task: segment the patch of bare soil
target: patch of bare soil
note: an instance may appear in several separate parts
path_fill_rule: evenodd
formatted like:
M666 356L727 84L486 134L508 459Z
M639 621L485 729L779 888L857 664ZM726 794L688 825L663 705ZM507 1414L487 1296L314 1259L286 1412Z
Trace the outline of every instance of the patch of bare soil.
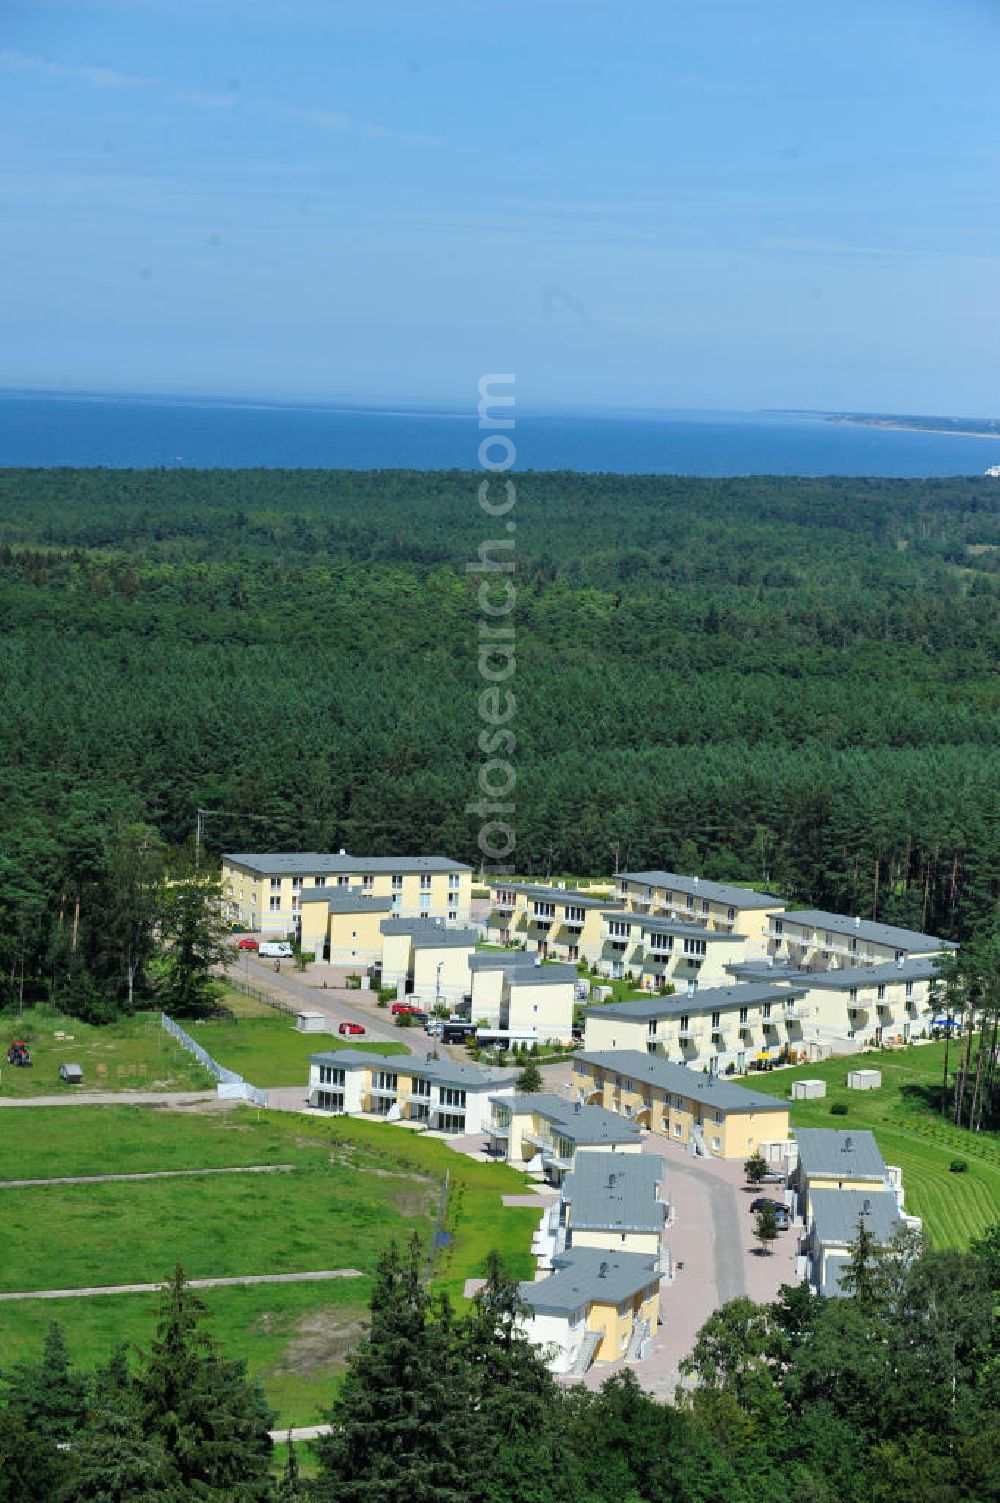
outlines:
M367 1330L367 1320L348 1316L342 1311L328 1310L317 1310L304 1315L296 1322L295 1332L280 1359L267 1371L273 1373L292 1373L302 1376L344 1365L348 1354ZM275 1318L264 1314L258 1323L263 1330L270 1330Z

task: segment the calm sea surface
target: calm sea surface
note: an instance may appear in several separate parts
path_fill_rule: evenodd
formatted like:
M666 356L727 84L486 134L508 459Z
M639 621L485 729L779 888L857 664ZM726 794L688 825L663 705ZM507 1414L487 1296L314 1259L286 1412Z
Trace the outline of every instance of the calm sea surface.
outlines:
M237 468L262 467L476 469L480 437L475 413L107 397L93 398L4 394L0 396L0 466L37 467L61 466ZM759 474L922 477L977 474L1000 460L1000 440L891 430L836 423L808 415L676 412L657 416L518 415L514 435L518 469L675 473L708 476Z

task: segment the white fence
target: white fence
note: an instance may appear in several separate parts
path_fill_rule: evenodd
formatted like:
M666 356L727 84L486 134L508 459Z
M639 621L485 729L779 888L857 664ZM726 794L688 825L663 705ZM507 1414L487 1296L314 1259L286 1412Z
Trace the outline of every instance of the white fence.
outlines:
M249 1101L259 1106L267 1106L267 1093L246 1081L241 1075L223 1066L210 1055L207 1050L165 1013L161 1011L161 1025L210 1072L218 1083L217 1092L220 1099L236 1099Z

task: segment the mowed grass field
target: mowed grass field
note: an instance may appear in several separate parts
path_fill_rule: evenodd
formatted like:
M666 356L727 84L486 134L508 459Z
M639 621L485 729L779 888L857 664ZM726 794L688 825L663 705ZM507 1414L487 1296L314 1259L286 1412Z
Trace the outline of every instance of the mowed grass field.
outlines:
M61 1014L56 1008L42 1007L26 1010L22 1019L5 1013L0 1019L0 1097L24 1098L34 1096L78 1093L81 1088L64 1084L58 1077L59 1066L66 1061L80 1064L84 1074L84 1090L135 1090L170 1091L209 1089L215 1084L209 1073L161 1027L159 1012L141 1012L116 1023L97 1027ZM28 1042L33 1062L32 1068L18 1068L6 1064L7 1048L16 1039ZM57 1030L71 1037L57 1040Z
M308 1055L347 1047L388 1054L408 1052L402 1031L399 1043L362 1039L349 1042L336 1034L303 1034L296 1029L293 1017L235 991L226 990L219 999L233 1014L232 1020L214 1019L184 1025L189 1033L221 1064L235 1071L258 1087L305 1086L309 1076Z
M935 1247L964 1247L989 1224L1000 1219L1000 1134L985 1132L973 1134L940 1117L932 1105L942 1078L944 1044L931 1043L898 1050L879 1051L774 1072L759 1080L759 1088L773 1096L789 1098L793 1080L805 1078L824 1079L828 1092L824 1100L793 1103L791 1126L872 1130L885 1160L902 1168L906 1210L922 1219L927 1236ZM852 1091L845 1086L848 1071L859 1068L882 1070L882 1088L869 1092ZM847 1105L847 1116L831 1116L830 1106L838 1101ZM967 1161L966 1173L952 1173L949 1166L954 1159ZM951 1055L952 1069L957 1058L954 1044Z
M391 1239L406 1242L415 1231L426 1243L437 1217L445 1173L450 1175L448 1226L453 1240L435 1264L435 1278L460 1302L465 1280L482 1272L487 1251L495 1245L516 1277L531 1277L530 1241L539 1213L502 1207L501 1194L523 1190L525 1177L505 1165L474 1162L438 1141L389 1124L257 1112L252 1108L194 1110L108 1106L5 1111L0 1122L0 1178L292 1163L292 1173L0 1190L0 1289L12 1290L157 1281L179 1260L191 1277L355 1267L364 1277L317 1283L203 1290L215 1334L231 1354L244 1357L261 1380L282 1424L309 1423L330 1400L347 1352L364 1327L375 1259ZM50 1320L61 1321L74 1358L86 1364L101 1359L120 1341L146 1345L155 1327L156 1295L137 1294L54 1301L0 1301L0 1367L37 1352Z

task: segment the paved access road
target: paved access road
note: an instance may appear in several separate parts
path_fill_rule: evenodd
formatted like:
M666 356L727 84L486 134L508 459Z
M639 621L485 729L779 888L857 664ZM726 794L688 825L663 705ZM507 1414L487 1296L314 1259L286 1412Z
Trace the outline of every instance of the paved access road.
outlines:
M400 1029L395 1026L387 1009L378 1009L376 994L370 990L354 990L331 984L323 988L324 975L340 977L341 969L313 963L302 976L287 969L288 961L277 974L269 964L254 957L248 960L244 951L244 958L238 968L235 964L227 974L230 980L248 979L251 985L292 1005L298 1009L321 1012L337 1026L344 1021L360 1022L366 1029L365 1038L351 1040L358 1043L373 1041L402 1044L408 1048L425 1037L422 1029Z

